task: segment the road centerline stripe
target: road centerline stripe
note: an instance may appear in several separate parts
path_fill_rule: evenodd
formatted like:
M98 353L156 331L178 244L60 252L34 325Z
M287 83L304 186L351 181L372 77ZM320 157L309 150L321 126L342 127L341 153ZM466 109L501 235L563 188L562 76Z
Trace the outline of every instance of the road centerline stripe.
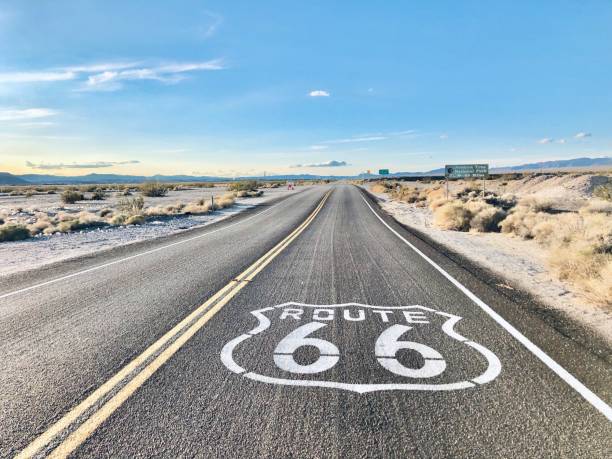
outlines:
M362 194L362 199L372 212L390 231L440 273L479 307L541 361L551 370L577 392L589 403L609 420L612 421L612 408L570 373L530 340L466 287L458 281L435 262L402 236L388 224L372 207L365 197Z
M196 309L137 357L51 426L18 454L15 458L30 458L37 454L55 440L89 410L119 385L132 375L131 379L97 410L93 413L52 451L49 457L66 457L79 446L115 411L192 337L226 304L294 240L308 227L322 209L333 190L329 190L309 216L287 236L204 303ZM134 375L132 374L161 350L160 354Z

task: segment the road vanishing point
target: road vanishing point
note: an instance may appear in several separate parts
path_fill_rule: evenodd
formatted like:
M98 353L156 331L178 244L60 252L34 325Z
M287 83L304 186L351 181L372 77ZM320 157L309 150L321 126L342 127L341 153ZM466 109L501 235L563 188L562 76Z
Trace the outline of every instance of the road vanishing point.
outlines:
M0 457L609 457L612 450L612 378L610 359L558 329L539 311L492 282L488 275L400 225L380 210L374 198L354 185L314 186L249 210L227 220L164 238L135 244L1 278L0 289Z

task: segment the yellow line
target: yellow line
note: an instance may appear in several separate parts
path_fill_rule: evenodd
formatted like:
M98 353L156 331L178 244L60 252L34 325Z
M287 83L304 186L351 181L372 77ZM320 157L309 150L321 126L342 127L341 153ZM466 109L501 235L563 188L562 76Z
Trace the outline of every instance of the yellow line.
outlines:
M304 231L320 211L331 193L331 189L306 220L284 239L203 304L195 310L110 379L48 429L16 456L18 458L28 458L33 456L52 441L90 408L99 401L137 368L179 334L178 338L140 372L114 396L89 418L51 453L50 457L66 457L81 444L152 375L169 359L228 302L246 285L246 281L250 281L297 237ZM180 332L211 305L215 305L181 334Z

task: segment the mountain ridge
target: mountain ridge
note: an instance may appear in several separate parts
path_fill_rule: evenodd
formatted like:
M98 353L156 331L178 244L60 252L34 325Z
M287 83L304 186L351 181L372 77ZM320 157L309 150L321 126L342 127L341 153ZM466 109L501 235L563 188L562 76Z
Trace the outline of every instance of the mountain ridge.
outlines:
M150 176L114 174L101 174L95 173L79 176L66 176L47 174L25 174L17 175L6 172L0 172L0 185L44 185L116 183L140 183L148 181L173 182L211 182L254 179L263 180L328 180L370 178L380 178L378 174L338 175L292 174L282 174L267 176L252 176L234 177L208 176L172 175L157 174ZM490 173L504 173L546 169L560 169L578 167L612 166L612 157L606 157L594 158L583 157L564 160L556 160L530 163L514 166L491 168ZM390 173L387 177L435 176L444 174L444 168L438 168L424 172L398 172Z

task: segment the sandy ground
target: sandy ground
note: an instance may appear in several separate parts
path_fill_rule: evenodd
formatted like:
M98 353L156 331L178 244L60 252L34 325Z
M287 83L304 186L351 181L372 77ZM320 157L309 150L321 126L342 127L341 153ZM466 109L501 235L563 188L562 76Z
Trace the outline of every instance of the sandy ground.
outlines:
M529 292L550 308L564 313L594 330L608 342L612 344L612 314L600 307L590 303L571 286L555 278L546 265L546 252L534 241L525 240L498 233L471 233L441 230L433 226L430 208L417 207L411 204L390 200L387 194L373 193L380 199L382 208L400 222L423 232L436 241L467 257ZM513 288L509 286L500 286L506 288Z
M153 219L142 225L111 227L68 233L60 233L49 236L37 236L26 240L14 242L4 242L0 244L0 276L36 268L54 262L85 255L89 255L97 251L181 232L192 228L204 226L226 218L253 206L287 194L298 192L305 187L299 187L294 191L289 191L284 188L265 189L263 197L237 199L234 207L217 211L211 214L169 217ZM18 207L48 211L56 210L59 206L59 195L36 195L29 198L21 197L0 197L0 210ZM215 195L221 195L226 192L225 188L172 191L166 197L156 198L145 198L147 204L152 206L172 204L179 202L188 203L203 198L209 199L213 191ZM104 201L89 201L84 205L75 204L64 208L95 211L112 205L117 198L111 197Z

